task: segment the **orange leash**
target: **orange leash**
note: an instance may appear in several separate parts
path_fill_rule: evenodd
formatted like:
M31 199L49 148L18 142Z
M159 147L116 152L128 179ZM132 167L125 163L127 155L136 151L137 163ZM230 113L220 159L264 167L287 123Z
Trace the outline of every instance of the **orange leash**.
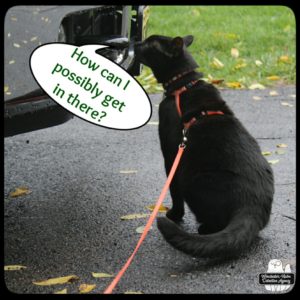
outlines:
M169 174L166 182L159 197L152 213L149 218L147 223L141 236L133 252L125 264L107 288L105 289L104 294L111 294L113 290L116 286L127 269L131 263L135 255L140 247L152 225L160 207L166 195L180 161L182 155L185 148L185 144L183 143L179 145L179 149L176 157L174 161L173 165Z

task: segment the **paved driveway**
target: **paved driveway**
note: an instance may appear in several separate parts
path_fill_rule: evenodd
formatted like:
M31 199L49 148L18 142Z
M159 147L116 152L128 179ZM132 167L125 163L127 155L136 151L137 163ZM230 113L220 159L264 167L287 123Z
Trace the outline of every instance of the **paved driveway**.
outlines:
M132 251L139 237L135 229L145 224L146 219L120 220L121 216L134 213L149 213L147 206L155 202L165 181L164 167L157 134L157 109L162 95L152 95L153 115L148 125L134 131L117 131L98 127L75 117L70 121L62 125L5 139L4 218L4 265L23 265L28 267L21 271L5 271L5 281L8 289L16 293L52 293L67 287L67 293L77 293L80 283L97 284L92 293L101 293L110 282L109 278L97 279L92 277L92 272L102 272L116 274ZM268 263L271 259L281 259L284 265L288 262L295 273L295 107L295 86L276 88L278 96L270 96L270 90L256 91L222 91L224 98L258 141L263 151L271 151L273 155L266 157L270 160L279 160L273 167L275 175L276 190L270 223L252 248L238 260L220 263L189 257L170 247L162 238L155 225L126 273L114 292L123 293L129 290L147 293L267 293L266 288L258 283L258 274L267 271ZM35 87L27 63L27 56L34 47L28 42L40 33L40 27L27 27L28 36L15 36L16 28L23 15L22 11L11 11L7 17L16 17L17 21L7 20L5 47L5 83L9 85L14 97ZM67 285L45 287L35 286L32 281L76 274L79 280ZM30 189L30 194L16 198L9 197L9 193L21 185ZM187 230L196 232L197 227L192 215L187 212L184 225ZM275 154L279 143L287 144L283 154ZM39 15L33 15L37 22L44 22ZM170 207L171 201L169 195L164 204ZM12 43L19 43L23 48L15 48ZM288 102L292 106L283 106L281 102ZM253 96L259 96L262 100L254 100ZM45 16L51 18L51 10ZM7 63L14 58L15 64ZM29 41L22 44L23 39ZM42 42L48 41L42 37Z

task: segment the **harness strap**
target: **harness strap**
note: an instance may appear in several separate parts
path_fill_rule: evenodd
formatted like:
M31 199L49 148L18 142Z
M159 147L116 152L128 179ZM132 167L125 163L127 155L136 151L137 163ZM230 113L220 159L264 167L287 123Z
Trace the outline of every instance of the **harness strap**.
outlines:
M178 114L180 118L182 117L182 113L180 103L180 97L183 92L187 91L188 87L190 87L194 85L199 80L194 80L196 81L191 81L188 85L184 86L179 89L175 91L174 91L173 95L175 96L175 101ZM223 115L225 114L221 111L201 111L201 115L205 116L206 115L210 116L211 115ZM186 130L198 120L194 117L191 120L183 124L185 129Z

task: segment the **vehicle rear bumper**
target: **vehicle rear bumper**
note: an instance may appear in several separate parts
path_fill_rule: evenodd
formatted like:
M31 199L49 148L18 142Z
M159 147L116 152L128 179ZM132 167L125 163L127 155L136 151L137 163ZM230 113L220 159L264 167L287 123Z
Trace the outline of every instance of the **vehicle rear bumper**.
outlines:
M5 117L4 130L4 136L7 137L26 132L38 129L41 129L61 124L67 121L73 117L73 115L59 105L40 89L28 94L5 102L4 117Z

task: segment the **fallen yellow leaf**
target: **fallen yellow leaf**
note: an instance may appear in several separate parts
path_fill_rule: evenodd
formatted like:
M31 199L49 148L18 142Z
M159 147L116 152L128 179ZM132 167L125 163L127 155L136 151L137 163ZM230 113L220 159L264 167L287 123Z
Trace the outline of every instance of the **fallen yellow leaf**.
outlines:
M9 90L9 86L8 85L4 85L4 91L6 94Z
M281 105L284 106L293 107L293 105L287 102L281 102Z
M288 146L286 144L282 143L278 144L275 146L278 148L287 148Z
M59 277L46 280L37 282L33 282L33 284L41 286L45 286L61 284L69 283L73 282L80 279L79 278L79 277L75 275L71 275L69 276Z
M243 62L244 63L240 63L238 64L233 68L238 69L239 69L243 68L247 66L247 64Z
M224 64L218 59L214 57L213 59L212 66L219 69L224 67Z
M275 75L271 75L273 76L268 76L267 79L270 80L275 81L280 79L280 77Z
M234 40L238 38L238 35L234 33L226 33L224 37L227 39L233 39Z
M151 73L142 79L146 80L145 81L150 79L153 78L154 78L154 77L153 73Z
M278 92L273 90L274 91L270 91L269 94L269 95L273 96L277 96L278 94Z
M159 208L158 212L166 212L170 209L169 208L164 206L165 205L161 205ZM152 211L154 210L155 206L156 205L149 205L151 206L147 206L146 208Z
M232 88L242 88L242 84L239 82L227 82L226 85L227 87Z
M143 218L147 217L151 214L130 214L129 215L121 216L121 218L120 216L121 220L129 220Z
M4 270L6 271L10 271L21 270L28 268L26 266L18 265L6 265L8 266L4 266Z
M163 87L159 85L155 85L154 88L155 90L160 91L164 91Z
M82 293L88 293L94 289L95 289L96 285L94 284L91 285L87 284L81 284L79 287L79 292Z
M275 164L279 162L279 159L275 160L268 160L269 164Z
M67 288L54 292L54 294L67 294Z
M11 60L10 59L9 64L14 64L15 62L15 60Z
M278 60L280 62L287 63L291 63L291 60L289 56L285 55L281 56L280 56Z
M283 150L276 150L275 153L279 155L280 155L287 153Z
M124 294L144 294L142 292L138 291L133 291L129 290L129 291L124 292Z
M211 78L210 83L215 84L220 84L225 81L223 80L225 79L212 79Z
M140 234L142 234L144 232L145 228L145 226L141 226L137 228L136 227L136 232ZM153 229L152 228L152 226L151 226L149 230Z
M268 151L264 151L260 153L262 153L262 155L267 156L272 154L272 152Z
M256 100L261 100L261 97L257 96L253 96L253 99Z
M213 80L213 76L210 74L208 74L208 78L209 80Z
M192 13L194 16L199 16L200 14L200 12L198 10L194 9L193 8Z
M123 174L132 174L137 173L137 170L121 170L120 173Z
M235 58L238 58L239 56L239 50L236 48L232 48L231 51L231 56Z
M96 273L92 272L92 276L95 278L108 278L113 277L115 276L107 273Z
M264 63L263 62L259 60L255 60L255 61L256 66L260 66Z
M17 43L14 43L13 46L17 48L18 48L22 47Z
M25 195L31 193L31 191L26 187L18 187L20 188L16 188L15 191L12 192L8 195L11 197L17 197Z
M258 89L262 90L265 89L265 86L261 85L263 84L255 83L257 84L253 84L249 86L250 91L251 90Z
M31 38L30 41L34 41L38 39L37 38L39 37L35 36Z

